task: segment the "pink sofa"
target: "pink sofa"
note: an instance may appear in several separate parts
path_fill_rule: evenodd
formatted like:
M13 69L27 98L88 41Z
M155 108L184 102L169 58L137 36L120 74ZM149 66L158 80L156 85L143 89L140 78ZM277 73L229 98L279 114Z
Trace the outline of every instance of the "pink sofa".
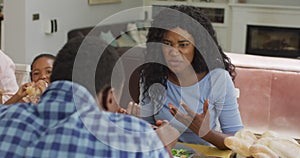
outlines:
M257 133L261 133L267 130L272 130L277 132L282 135L291 136L300 139L300 114L297 113L300 112L300 59L293 59L269 57L250 55L230 53L226 54L231 58L232 63L236 65L237 76L235 80L235 86L239 89L240 93L238 99L239 106L243 122L245 127Z

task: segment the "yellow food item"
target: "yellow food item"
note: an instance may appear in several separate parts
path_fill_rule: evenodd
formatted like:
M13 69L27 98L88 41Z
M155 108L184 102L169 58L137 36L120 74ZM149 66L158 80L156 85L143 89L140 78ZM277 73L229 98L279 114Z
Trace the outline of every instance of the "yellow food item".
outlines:
M27 102L37 103L39 100L40 95L44 92L48 85L47 82L43 81L44 80L40 80L36 82L32 82L29 84L30 85L26 87L26 90L27 96L23 99Z
M253 133L249 131L245 130L240 130L233 136L225 138L224 143L225 145L233 151L242 156L246 157L251 156L255 158L300 158L300 146L294 138L280 136L276 133L271 131L267 131L263 133L260 139L257 139Z
M36 95L38 95L42 93L40 89L36 87L32 86L30 86L26 88L26 93L31 96Z
M40 80L36 82L32 82L26 89L26 93L29 95L38 95L42 93L47 87L48 86L47 82L43 81L44 80Z
M249 150L251 154L254 158L279 158L277 154L268 147L264 145L260 144L256 144L252 145L249 149Z
M242 156L249 157L247 156L251 156L249 149L252 144L243 139L233 136L232 136L225 138L224 143L224 144L233 151Z
M280 139L275 139L270 142L269 148L275 152L279 157L286 158L299 158L300 156L300 145L293 142L289 140L278 138Z
M237 132L236 133L234 136L238 138L240 138L246 141L251 144L253 144L256 140L257 142L257 139L253 132L252 132L248 130L243 129L241 130L240 130Z

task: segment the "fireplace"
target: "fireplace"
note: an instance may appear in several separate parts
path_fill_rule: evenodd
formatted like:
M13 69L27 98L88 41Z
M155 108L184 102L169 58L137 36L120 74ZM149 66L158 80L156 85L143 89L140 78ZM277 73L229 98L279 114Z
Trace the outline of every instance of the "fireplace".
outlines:
M250 54L268 56L280 57L295 58L300 58L300 28L277 27L266 26L248 25L247 26L246 49L246 54Z

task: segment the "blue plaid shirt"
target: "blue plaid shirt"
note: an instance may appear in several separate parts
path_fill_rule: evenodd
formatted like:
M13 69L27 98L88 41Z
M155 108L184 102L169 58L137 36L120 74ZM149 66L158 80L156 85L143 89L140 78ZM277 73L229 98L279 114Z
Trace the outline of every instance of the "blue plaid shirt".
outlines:
M104 112L99 109L92 95L83 87L75 83L67 81L56 81L49 86L42 96L40 101L37 105L24 103L7 106L0 106L0 157L69 157L73 158L92 157L106 157L139 158L143 157L152 158L159 157L161 158L170 157L156 133L147 122L131 116L119 114Z

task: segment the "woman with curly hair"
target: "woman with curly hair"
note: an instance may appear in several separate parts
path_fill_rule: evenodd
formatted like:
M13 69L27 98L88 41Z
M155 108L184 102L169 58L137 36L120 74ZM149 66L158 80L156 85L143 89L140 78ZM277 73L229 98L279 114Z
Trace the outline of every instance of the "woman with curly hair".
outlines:
M147 35L147 45L146 64L143 65L141 73L140 99L141 111L141 116L151 124L155 124L156 120L168 120L172 126L176 128L182 133L178 141L196 144L213 145L221 149L228 149L224 144L224 139L228 136L232 135L243 127L240 115L233 81L236 74L235 67L224 53L218 43L214 29L209 19L202 13L201 9L191 6L172 6L162 10L154 19Z

